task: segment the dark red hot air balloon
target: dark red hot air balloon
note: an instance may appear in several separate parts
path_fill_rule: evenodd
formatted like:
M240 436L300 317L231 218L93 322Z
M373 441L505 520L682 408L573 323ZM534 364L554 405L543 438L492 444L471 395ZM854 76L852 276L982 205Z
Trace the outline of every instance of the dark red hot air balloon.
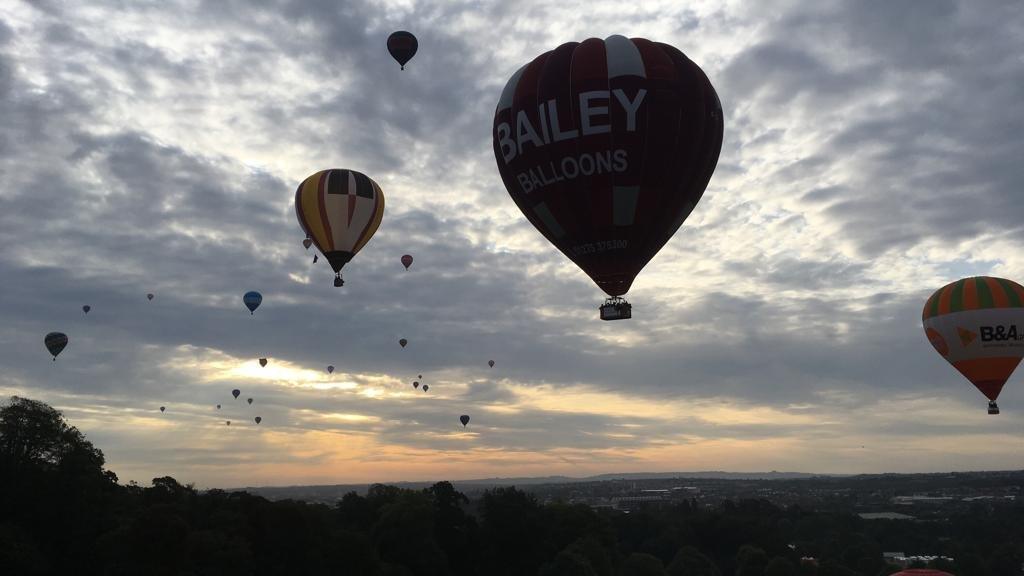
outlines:
M404 70L404 65L416 54L418 47L418 42L416 38L412 33L405 31L396 31L390 35L387 41L387 47L389 52L392 56L400 65L402 70Z
M407 271L413 262L413 258L410 254L406 254L401 257L401 262Z
M723 138L723 115L718 96L704 72L675 47L639 38L630 39L616 35L603 40L592 38L581 43L569 42L537 57L513 75L499 98L493 126L493 147L499 171L509 194L530 222L611 297L602 308L602 319L629 318L630 306L622 299L640 271L673 235L700 200L716 166Z

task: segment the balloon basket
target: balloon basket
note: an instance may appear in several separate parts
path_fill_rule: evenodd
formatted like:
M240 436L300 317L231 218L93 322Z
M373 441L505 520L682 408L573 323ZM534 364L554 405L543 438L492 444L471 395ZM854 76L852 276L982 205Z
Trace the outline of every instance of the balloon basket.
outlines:
M988 407L988 414L993 415L1000 414L1000 410L995 401L990 401Z
M600 307L600 319L606 321L627 319L631 318L631 314L632 306L627 301L620 297L613 297L607 299Z

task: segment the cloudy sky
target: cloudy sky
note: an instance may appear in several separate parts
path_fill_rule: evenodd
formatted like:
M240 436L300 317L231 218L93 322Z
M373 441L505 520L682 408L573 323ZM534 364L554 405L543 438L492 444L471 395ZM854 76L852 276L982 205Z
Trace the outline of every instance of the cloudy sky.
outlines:
M1018 1L723 2L666 0L628 8L623 2L165 0L142 2L14 1L0 5L0 392L55 405L99 447L123 482L167 475L205 487L688 470L862 472L1024 468L1024 387L1016 376L1000 396L1003 415L987 416L984 398L930 348L921 328L921 308L931 291L957 278L981 273L1024 280L1024 47L1024 14ZM599 322L600 290L527 222L503 188L490 143L494 107L507 78L528 60L564 42L614 34L643 37L677 46L705 70L723 100L725 139L717 171L695 212L634 283L632 321ZM292 203L296 185L312 172L333 167L357 169L375 178L388 198L383 225L345 271L346 287L333 289L331 269L303 249ZM403 72L387 53L384 40L397 28L416 33L420 51ZM71 342L55 363L42 346L44 334L65 331ZM263 306L251 317L240 296L253 288L264 293ZM398 262L403 252L416 257L409 273ZM429 393L411 388L420 373Z

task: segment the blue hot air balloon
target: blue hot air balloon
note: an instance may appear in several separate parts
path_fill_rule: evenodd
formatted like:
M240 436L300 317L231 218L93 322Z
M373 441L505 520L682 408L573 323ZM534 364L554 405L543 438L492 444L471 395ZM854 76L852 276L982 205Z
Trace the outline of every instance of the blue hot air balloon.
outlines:
M252 315L255 310L259 307L262 301L262 296L259 292L253 291L248 291L243 297L243 301L246 306L250 311Z

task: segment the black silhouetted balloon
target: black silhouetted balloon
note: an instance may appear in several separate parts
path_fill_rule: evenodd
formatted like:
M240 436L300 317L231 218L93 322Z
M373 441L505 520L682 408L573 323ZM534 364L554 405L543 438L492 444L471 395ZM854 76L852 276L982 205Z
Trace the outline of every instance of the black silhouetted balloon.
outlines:
M85 314L88 314L91 309L91 306L89 305L84 305L83 304L82 309Z
M470 421L470 417L467 415L461 415L459 419L463 426L466 427L469 421Z
M52 355L54 361L61 352L67 345L69 340L66 334L59 332L50 332L44 338L44 344L47 349Z
M159 409L161 413L165 412L165 407L163 406L162 405Z
M254 420L256 424L260 424L262 420L263 419L259 416L255 416Z
M400 65L402 70L404 70L404 65L416 54L418 47L418 42L415 36L409 32L405 31L396 31L390 35L387 41L387 47L391 55Z
M238 398L240 394L240 390L238 389L233 389L232 392L232 394L236 400Z

